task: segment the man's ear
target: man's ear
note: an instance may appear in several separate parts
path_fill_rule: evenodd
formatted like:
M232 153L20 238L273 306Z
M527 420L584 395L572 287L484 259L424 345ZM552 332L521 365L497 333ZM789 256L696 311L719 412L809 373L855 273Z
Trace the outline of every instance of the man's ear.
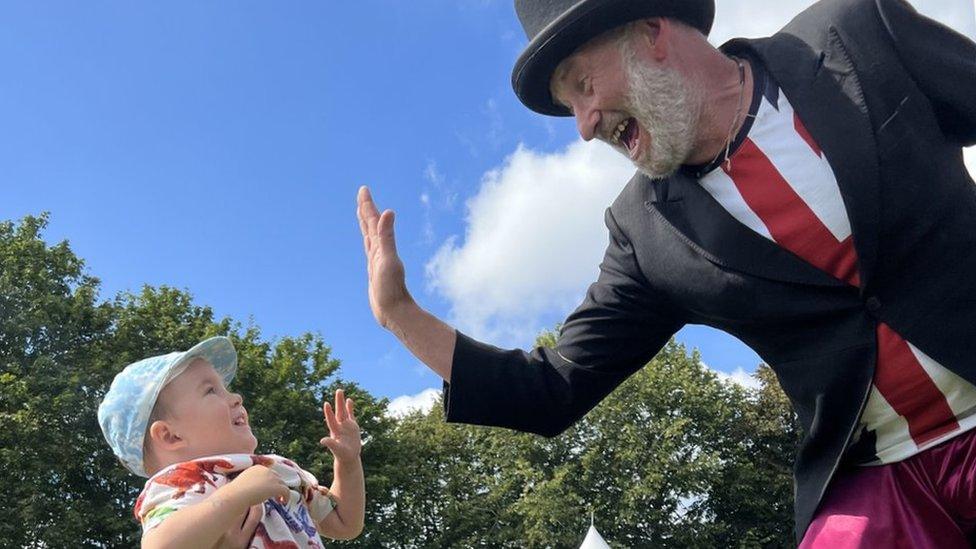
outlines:
M660 17L653 17L636 21L637 33L641 46L650 57L659 62L664 60L668 54L668 39L670 35L671 28L667 19Z
M170 451L179 449L186 445L186 441L179 436L168 422L164 420L157 420L149 427L149 434L155 447Z

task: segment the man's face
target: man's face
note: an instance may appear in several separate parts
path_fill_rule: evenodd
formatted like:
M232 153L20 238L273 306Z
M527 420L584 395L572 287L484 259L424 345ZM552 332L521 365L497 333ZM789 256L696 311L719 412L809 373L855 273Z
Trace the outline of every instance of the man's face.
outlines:
M588 141L595 137L609 144L626 156L643 172L653 178L665 177L673 173L691 154L697 135L701 102L685 78L675 69L656 62L646 54L647 42L641 42L639 32L634 31L622 37L597 37L560 64L554 73L551 88L554 98L569 108L575 117L581 137Z
M186 443L185 450L195 458L211 455L235 453L252 454L256 448L257 441L248 424L248 416L239 394L228 392L221 377L207 360L197 358L183 372L165 386L159 397L163 399L170 416L166 419L172 431Z

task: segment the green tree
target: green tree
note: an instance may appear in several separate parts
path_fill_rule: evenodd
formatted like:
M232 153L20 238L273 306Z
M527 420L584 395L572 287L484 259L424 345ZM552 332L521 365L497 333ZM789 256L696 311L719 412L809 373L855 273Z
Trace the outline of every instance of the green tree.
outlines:
M761 388L755 391L722 381L682 346L671 341L649 365L632 376L576 425L552 439L497 429L444 424L439 406L426 414L414 413L399 422L393 434L405 470L412 471L395 489L399 496L383 518L390 525L384 546L572 547L580 542L593 512L601 531L612 545L622 547L791 546L790 464L796 433L792 411L767 367L758 372ZM555 332L546 332L537 337L536 345L555 345Z
M239 354L239 374L232 387L245 395L261 451L287 455L328 483L331 479L331 456L317 444L325 432L320 405L341 385L358 402L360 422L374 440L364 451L368 489L380 495L368 501L370 515L386 504L371 472L390 450L387 433L393 422L382 415L386 402L337 377L339 363L319 336L308 334L266 342L256 326L243 327L229 319L215 319L212 309L194 304L188 292L166 287L145 287L138 293L123 293L106 303L98 300L98 280L85 274L83 261L72 253L66 241L49 247L41 238L47 219L43 217L27 217L18 224L0 223L0 471L0 488L6 496L0 501L0 547L132 547L138 544L140 530L130 511L144 481L122 469L103 438L96 419L96 408L115 374L126 364L151 355L187 348L207 337L225 333L233 339ZM352 545L367 546L375 523L367 522L367 532Z
M94 430L94 399L100 387L92 379L93 364L99 359L95 342L105 339L112 329L112 306L97 302L98 280L84 274L83 263L64 242L49 247L40 239L47 217L26 217L20 224L0 223L0 471L0 489L5 494L0 503L0 544L6 547L63 546L78 542L91 545L100 528L93 520L92 506L117 500L129 487L96 474L104 443ZM113 526L117 521L105 520L108 538L118 542Z
M357 401L359 420L369 441L363 452L367 489L366 529L352 547L571 547L578 544L594 511L599 529L617 547L775 547L792 545L791 462L799 431L795 417L770 368L759 368L757 391L721 381L693 354L674 341L573 427L551 439L506 430L446 424L441 407L400 418L387 416L387 402L340 378L340 363L320 336L308 333L268 341L257 326L215 316L211 308L196 304L187 291L166 287L147 287L100 301L99 284L65 242L49 245L43 241L46 215L0 224L0 472L0 517L0 547L134 547L140 531L130 511L144 481L121 468L102 437L94 411L113 377L126 364L150 355L187 348L207 337L223 333L233 338L241 363L233 388L244 395L261 451L288 455L327 483L331 480L331 457L317 442L324 433L320 406L340 385ZM554 346L556 332L544 332L535 344Z

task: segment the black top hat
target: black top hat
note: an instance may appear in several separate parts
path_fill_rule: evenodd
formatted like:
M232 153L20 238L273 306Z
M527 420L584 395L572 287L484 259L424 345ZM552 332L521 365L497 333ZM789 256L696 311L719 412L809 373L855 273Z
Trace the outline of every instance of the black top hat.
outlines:
M513 70L512 83L516 94L527 107L539 113L557 116L570 116L569 111L553 102L549 89L551 75L560 62L589 40L604 32L631 21L649 17L667 17L680 20L708 35L714 18L714 0L515 0L517 14L530 42L518 59Z

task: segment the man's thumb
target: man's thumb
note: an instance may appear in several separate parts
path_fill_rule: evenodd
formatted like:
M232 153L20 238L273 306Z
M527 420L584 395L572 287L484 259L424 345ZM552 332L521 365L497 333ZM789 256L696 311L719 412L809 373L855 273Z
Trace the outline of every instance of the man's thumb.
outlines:
M320 440L320 444L326 446L329 450L334 452L336 449L338 444L336 440L330 437L325 437Z

